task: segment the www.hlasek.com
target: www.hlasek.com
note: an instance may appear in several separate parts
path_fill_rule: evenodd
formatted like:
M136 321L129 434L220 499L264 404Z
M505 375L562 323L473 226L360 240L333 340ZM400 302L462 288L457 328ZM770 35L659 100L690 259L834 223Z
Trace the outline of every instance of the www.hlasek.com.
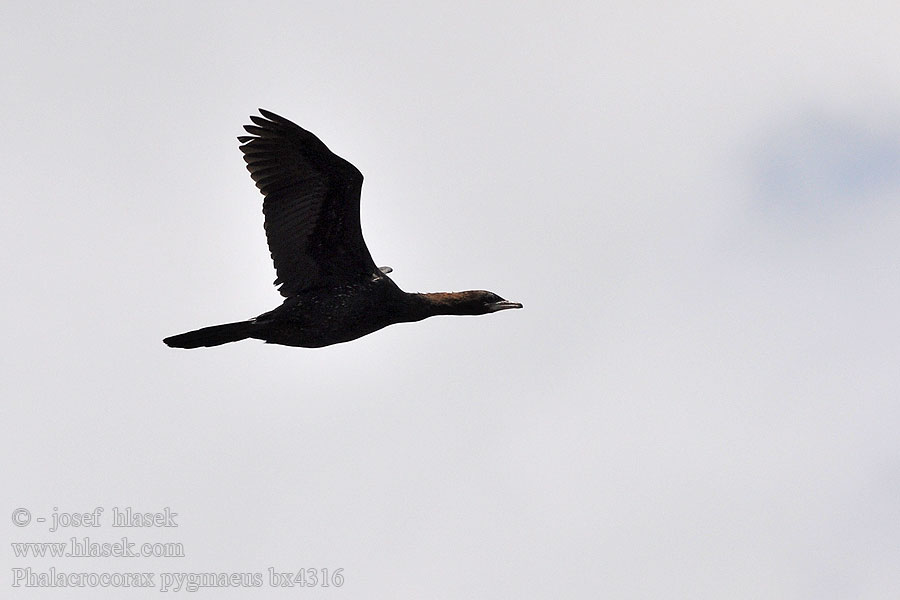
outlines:
M158 587L161 592L194 592L202 588L224 588L228 587L257 588L267 585L271 587L341 587L344 583L343 568L331 569L302 568L296 571L279 571L272 567L268 568L266 573L260 572L221 573L211 572L125 572L121 573L99 572L63 572L51 567L46 571L35 571L28 567L12 569L12 587L47 588L89 588L112 587L117 588L136 587L145 588Z
M13 555L17 558L68 558L72 557L81 558L103 558L114 557L123 558L162 557L185 557L183 542L146 542L139 545L125 536L114 542L97 542L86 536L81 538L72 537L66 542L11 542Z

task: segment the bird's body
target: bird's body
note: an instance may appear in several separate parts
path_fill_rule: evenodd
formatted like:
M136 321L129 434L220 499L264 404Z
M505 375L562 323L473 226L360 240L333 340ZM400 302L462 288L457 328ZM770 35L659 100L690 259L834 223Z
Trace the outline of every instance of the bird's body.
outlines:
M249 172L264 195L265 230L284 299L282 305L249 321L213 326L167 338L163 341L171 347L190 348L216 345L251 338L288 346L320 347L356 339L392 324L416 321L439 314L476 315L511 308L521 308L521 304L509 302L488 291L421 294L403 292L387 275L391 268L376 267L363 240L359 219L359 204L362 176L353 165L330 152L314 135L283 118L261 109L264 118L250 117L256 125L244 127L256 137L239 137Z
M286 299L279 307L258 317L255 321L265 328L266 342L292 346L317 347L349 341L376 331L386 326L411 319L406 318L408 300L405 293L385 275L378 277L304 292Z

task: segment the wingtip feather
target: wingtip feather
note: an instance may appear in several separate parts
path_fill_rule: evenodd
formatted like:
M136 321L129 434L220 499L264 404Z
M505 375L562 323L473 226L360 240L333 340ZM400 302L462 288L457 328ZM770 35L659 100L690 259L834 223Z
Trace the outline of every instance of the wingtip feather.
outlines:
M277 124L287 126L293 128L300 128L297 124L279 115L267 110L260 108L259 111L265 118Z
M259 127L255 125L244 125L243 127L246 132L258 136L265 136L270 135L270 132L266 129Z

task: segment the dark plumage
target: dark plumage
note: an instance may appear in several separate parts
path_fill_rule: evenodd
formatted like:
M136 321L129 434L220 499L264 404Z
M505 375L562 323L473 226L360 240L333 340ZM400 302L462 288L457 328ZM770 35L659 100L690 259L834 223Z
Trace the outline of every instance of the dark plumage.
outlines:
M247 321L208 327L163 339L168 346L182 348L207 347L252 338L289 346L318 347L353 340L394 323L418 321L434 315L478 315L522 306L485 291L421 294L403 292L387 275L392 269L375 265L362 236L359 207L363 176L353 165L331 152L316 136L275 113L259 109L264 118L251 116L253 124L243 127L252 135L238 137L249 172L264 196L265 231L277 275L276 284L285 299L280 307Z

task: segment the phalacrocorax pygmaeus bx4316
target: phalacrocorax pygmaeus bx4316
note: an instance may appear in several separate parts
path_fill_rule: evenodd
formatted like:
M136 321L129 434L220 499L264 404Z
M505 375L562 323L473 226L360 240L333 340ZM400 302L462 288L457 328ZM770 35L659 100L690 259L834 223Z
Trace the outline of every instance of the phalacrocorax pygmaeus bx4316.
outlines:
M166 338L162 341L170 347L186 348L209 347L250 338L287 346L320 347L353 340L395 323L418 321L434 315L479 315L523 306L484 290L446 293L404 293L387 275L392 269L376 266L362 237L359 207L363 176L353 165L331 152L316 136L284 118L260 108L263 117L251 116L253 124L243 127L251 135L238 137L249 172L264 196L263 213L268 244L277 274L276 284L285 299L280 307L247 321L212 326Z

